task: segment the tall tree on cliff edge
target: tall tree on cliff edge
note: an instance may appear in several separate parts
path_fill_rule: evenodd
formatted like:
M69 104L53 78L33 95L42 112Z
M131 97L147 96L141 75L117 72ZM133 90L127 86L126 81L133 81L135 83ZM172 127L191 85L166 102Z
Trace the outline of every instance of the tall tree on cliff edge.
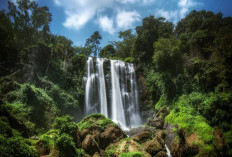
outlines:
M91 48L90 49L90 50L89 54L85 54L88 56L92 54L92 52L95 57L98 55L98 54L100 50L99 44L100 46L100 41L102 38L98 31L96 31L86 40L85 47Z

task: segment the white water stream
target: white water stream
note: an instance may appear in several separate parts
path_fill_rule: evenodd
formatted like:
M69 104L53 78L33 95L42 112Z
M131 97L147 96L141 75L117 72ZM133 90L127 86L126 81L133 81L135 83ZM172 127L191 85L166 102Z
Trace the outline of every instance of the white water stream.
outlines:
M87 77L85 87L85 110L86 115L93 113L101 113L110 118L117 123L124 129L128 129L132 127L136 127L141 125L141 120L139 108L138 97L138 93L136 77L134 65L130 63L125 62L116 60L111 60L108 68L107 74L110 75L110 80L106 81L106 75L104 69L104 62L109 61L102 58L98 58L95 60L90 56L87 61Z

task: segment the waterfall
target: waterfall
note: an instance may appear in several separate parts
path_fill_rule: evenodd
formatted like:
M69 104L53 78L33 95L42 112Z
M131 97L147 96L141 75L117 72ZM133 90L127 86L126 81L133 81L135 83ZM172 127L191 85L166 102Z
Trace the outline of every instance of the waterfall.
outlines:
M165 148L167 152L167 156L170 157L172 157L171 153L169 149L165 143Z
M105 80L103 66L104 59L102 58L97 58L97 62L98 76L99 80L98 87L99 91L100 103L100 113L104 114L107 118L108 116L107 102L106 93Z
M124 109L123 104L122 95L120 87L120 70L121 70L125 67L124 62L113 60L111 60L111 73L112 91L112 120L116 122L121 124L124 128L126 127L126 123Z
M87 61L87 71L85 87L85 110L86 115L93 113L101 113L110 118L121 126L122 128L127 129L131 127L136 127L141 125L141 121L139 108L138 97L138 93L136 77L134 65L126 62L115 60L109 60L101 58L96 58L96 60L91 57L89 57Z
M96 76L94 68L93 60L90 56L87 61L87 78L85 90L85 112L86 114L90 114L95 112L99 112L97 110L97 104L95 98L96 98L95 95L95 90L93 89L96 89Z

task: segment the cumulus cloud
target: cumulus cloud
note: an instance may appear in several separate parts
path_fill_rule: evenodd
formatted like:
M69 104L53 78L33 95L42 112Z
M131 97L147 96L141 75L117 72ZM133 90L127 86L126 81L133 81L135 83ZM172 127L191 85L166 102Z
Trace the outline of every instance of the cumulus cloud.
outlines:
M70 29L74 29L78 30L82 28L84 26L90 21L94 19L99 25L102 30L112 34L118 29L121 28L128 28L128 27L133 25L136 21L140 20L140 16L138 12L134 11L131 11L129 5L138 5L142 4L145 5L151 2L153 2L156 0L53 0L56 6L64 8L64 12L66 16L64 23L63 21L63 26ZM105 10L109 9L113 15L106 14ZM125 8L129 11L125 11L119 12L119 10L123 10Z
M171 11L167 11L163 9L158 9L156 13L157 16L163 17L170 21L174 21L172 22L177 23L178 17L178 11L176 10Z
M174 10L170 10L158 9L156 12L156 16L160 16L166 18L168 20L172 21L176 24L180 19L185 17L188 12L189 12L191 8L195 6L200 4L201 3L197 3L193 0L178 0L178 3L177 4L178 8Z
M178 5L180 8L179 12L180 16L180 18L183 18L189 10L190 8L195 6L199 3L197 3L192 0L179 0Z
M108 16L104 16L99 18L99 23L102 30L107 32L111 34L114 34L115 30L113 26L113 19L106 17Z
M120 28L126 28L130 27L134 23L140 20L140 14L135 11L120 11L117 15L116 20L117 26Z
M133 26L137 22L141 20L141 15L136 11L132 10L133 6L142 7L141 4L144 6L148 6L149 3L155 4L161 2L161 0L53 0L56 5L63 8L66 16L62 26L66 27L66 28L79 30L89 22L93 20L97 23L102 30L111 34L114 34L117 30L122 29L126 29ZM175 0L176 5L178 9L172 10L165 10L161 8L156 10L156 15L165 17L166 19L174 22L175 23L186 15L192 7L196 6L198 4L193 0Z

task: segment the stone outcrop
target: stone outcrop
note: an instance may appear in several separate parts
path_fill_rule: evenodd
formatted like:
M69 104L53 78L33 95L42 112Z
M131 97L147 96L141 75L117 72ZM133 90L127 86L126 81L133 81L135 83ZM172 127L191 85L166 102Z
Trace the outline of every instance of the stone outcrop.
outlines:
M120 129L116 124L109 119L100 114L95 114L88 116L79 123L78 122L78 126L80 130L80 140L82 143L82 147L88 154L97 156L103 149L104 151L106 147L113 143L115 143L122 139L126 137L126 136L125 132Z
M156 113L154 117L148 119L146 124L150 126L156 127L158 129L163 129L164 124L164 120L167 115L169 114L169 110L165 107L163 107Z

